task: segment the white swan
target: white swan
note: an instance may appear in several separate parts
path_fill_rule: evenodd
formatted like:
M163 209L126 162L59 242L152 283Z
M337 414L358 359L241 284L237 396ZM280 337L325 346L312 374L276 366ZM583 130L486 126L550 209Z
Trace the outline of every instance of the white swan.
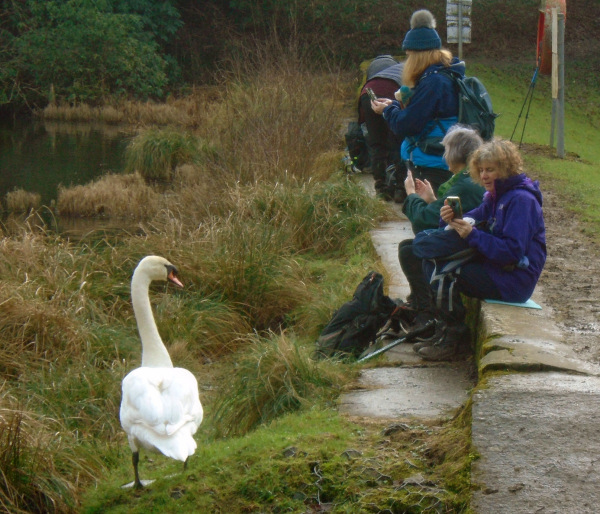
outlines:
M187 369L174 368L168 352L161 339L153 315L149 298L149 285L153 280L169 281L182 288L175 267L166 259L156 256L148 256L141 260L134 272L131 284L132 304L142 344L142 362L140 367L130 372L122 381L122 400L120 410L121 425L127 434L131 449L135 480L133 486L138 489L143 487L138 471L139 455L140 448L157 451L168 457L183 461L185 470L188 457L194 453L197 445L193 437L203 418L203 411L199 398L197 380Z

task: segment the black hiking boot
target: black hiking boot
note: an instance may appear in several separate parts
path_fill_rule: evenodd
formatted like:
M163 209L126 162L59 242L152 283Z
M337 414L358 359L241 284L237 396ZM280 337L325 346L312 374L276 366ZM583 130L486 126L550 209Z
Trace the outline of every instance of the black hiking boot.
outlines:
M415 311L416 313L413 318L402 325L403 330L408 334L416 331L420 331L428 325L430 326L430 329L425 331L415 338L416 341L426 341L433 337L438 329L438 325L440 322L431 311L425 310ZM435 323L431 323L433 320Z
M418 341L413 344L413 351L418 354L422 348L428 347L440 342L444 339L446 333L447 327L446 323L443 321L438 319L434 319L434 323L431 334L426 333L419 337L414 340ZM423 321L423 323L427 323L429 321Z
M470 345L470 335L468 327L463 324L459 325L454 325L446 326L443 335L431 344L420 348L417 353L423 360L436 361L453 360L458 356L460 348Z

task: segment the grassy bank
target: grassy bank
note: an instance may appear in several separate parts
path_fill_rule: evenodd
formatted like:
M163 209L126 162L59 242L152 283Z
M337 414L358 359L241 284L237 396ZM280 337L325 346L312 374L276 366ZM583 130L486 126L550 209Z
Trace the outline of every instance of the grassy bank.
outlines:
M129 280L139 258L149 254L164 255L178 266L187 289L176 292L155 286L151 293L159 329L176 364L188 368L199 377L207 417L199 436L209 446L223 434L242 434L281 415L319 405L327 407L352 375L329 362L313 363L308 356L314 340L335 307L347 299L364 274L376 264L367 232L387 210L341 173L336 100L324 94L315 102L314 92L338 88L339 77L326 73L307 75L291 55L288 68L272 80L268 92L258 86L270 69L245 70L244 82L233 77L227 89L227 101L214 99L202 114L202 127L192 137L209 142L214 151L186 164L155 159L172 173L163 180L137 175L107 177L79 189L64 190L57 207L80 212L83 205L93 214L122 215L113 205L143 219L136 233L107 238L62 239L46 229L35 208L20 226L4 227L0 248L0 268L3 278L0 297L1 368L4 380L0 397L0 460L4 474L0 483L0 506L10 512L80 512L81 491L132 474L129 451L118 421L121 377L140 363L140 346L129 298ZM246 361L240 378L252 381L255 401L246 403L243 387L228 378ZM145 477L151 478L172 464L158 458L158 471L146 455L141 466ZM110 510L111 496L120 490L110 487L101 510ZM256 376L256 358L270 354ZM308 81L313 89L303 92L299 85Z

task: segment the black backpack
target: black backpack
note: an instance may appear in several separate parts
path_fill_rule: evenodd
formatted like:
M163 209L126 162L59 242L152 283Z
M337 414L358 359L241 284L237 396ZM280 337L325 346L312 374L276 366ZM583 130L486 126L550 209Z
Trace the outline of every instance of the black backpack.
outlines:
M315 358L321 358L332 357L338 355L352 355L357 358L375 339L378 332L385 324L396 307L395 302L383 293L383 276L379 273L372 271L361 281L354 293L353 299L340 307L323 330L316 343Z
M348 125L347 131L345 135L345 141L347 146L347 150L352 162L351 164L362 171L370 166L370 156L368 147L360 124L356 121L351 121Z
M499 116L493 112L491 99L486 88L480 80L476 77L463 77L457 72L450 69L444 69L439 72L444 73L452 78L457 88L459 96L459 106L458 123L470 126L479 132L482 138L487 141L493 138L495 127L495 118Z

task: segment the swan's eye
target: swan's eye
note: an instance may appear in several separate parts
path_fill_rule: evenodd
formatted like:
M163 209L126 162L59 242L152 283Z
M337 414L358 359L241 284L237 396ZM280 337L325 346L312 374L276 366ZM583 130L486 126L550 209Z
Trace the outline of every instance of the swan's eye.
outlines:
M180 287L183 287L183 285L179 279L177 269L172 265L166 265L167 273L167 279L171 282Z

